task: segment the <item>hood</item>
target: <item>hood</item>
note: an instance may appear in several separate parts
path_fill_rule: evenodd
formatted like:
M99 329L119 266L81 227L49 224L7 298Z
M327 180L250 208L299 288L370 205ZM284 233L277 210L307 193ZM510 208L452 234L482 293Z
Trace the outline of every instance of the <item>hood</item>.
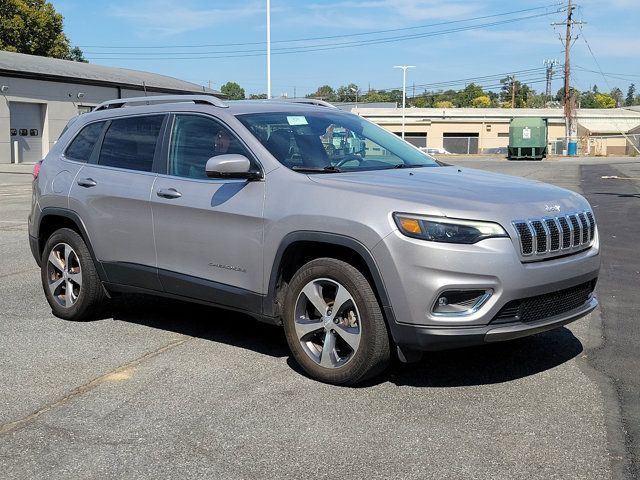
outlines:
M513 219L536 218L547 216L555 216L589 208L585 198L574 192L541 182L517 177L455 166L453 167L432 167L368 171L321 175L310 175L312 180L325 186L384 197L397 201L397 208L408 209L412 213L428 213L451 217L492 220L510 223ZM547 206L559 206L560 213L548 210Z

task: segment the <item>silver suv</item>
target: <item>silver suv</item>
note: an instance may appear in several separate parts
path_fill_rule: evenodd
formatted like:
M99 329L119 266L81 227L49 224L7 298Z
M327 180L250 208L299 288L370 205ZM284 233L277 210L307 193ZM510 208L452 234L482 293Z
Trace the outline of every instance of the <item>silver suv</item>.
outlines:
M395 354L403 361L416 360L422 352L512 339L559 327L587 314L598 305L593 293L600 265L598 235L590 204L576 193L542 183L443 164L369 121L319 102L255 101L226 102L208 96L171 96L109 101L71 122L44 161L34 169L33 204L29 220L30 247L41 269L44 292L55 316L76 320L88 318L103 299L117 292L142 292L205 303L244 312L262 321L282 325L294 358L311 377L334 384L354 384L381 372Z

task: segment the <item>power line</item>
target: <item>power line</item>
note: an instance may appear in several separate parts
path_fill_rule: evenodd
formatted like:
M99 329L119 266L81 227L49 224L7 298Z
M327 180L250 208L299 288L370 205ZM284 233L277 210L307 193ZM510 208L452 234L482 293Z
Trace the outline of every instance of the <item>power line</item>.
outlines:
M430 37L479 29L492 26L503 25L547 16L562 11L560 9L556 11L488 23L460 27L432 32L408 35L347 42L329 43L316 46L290 47L285 47L277 49L272 49L272 55L303 53L353 47L383 44ZM245 50L210 52L202 52L193 56L172 56L142 57L128 56L124 57L102 56L112 54L102 53L98 56L90 56L94 59L145 60L178 60L201 59L234 58L261 56L266 55L262 48L258 50ZM190 53L176 53L173 55L194 55ZM209 53L219 54L210 57ZM172 55L167 52L163 55ZM120 55L118 52L112 55Z
M544 67L535 67L537 68L526 69L508 72L509 73L500 73L489 75L479 76L439 82L425 83L420 84L416 83L416 88L441 88L463 84L467 84L471 83L478 84L489 82L494 82L515 74L516 74L521 78L526 78L532 76L539 77L544 70ZM391 87L393 88L376 89L378 90L385 91L398 89L401 87Z
M288 43L354 37L419 29L480 20L545 9L561 6L563 2L557 2L543 6L517 10L482 16L469 18L465 19L434 23L417 26L372 31L357 33L315 37L311 37L285 40L275 40L270 43ZM258 42L229 43L213 44L177 45L143 46L117 46L95 45L78 45L82 48L102 48L125 49L152 49L175 48L197 48L220 47L237 46L260 45L266 44L265 40Z

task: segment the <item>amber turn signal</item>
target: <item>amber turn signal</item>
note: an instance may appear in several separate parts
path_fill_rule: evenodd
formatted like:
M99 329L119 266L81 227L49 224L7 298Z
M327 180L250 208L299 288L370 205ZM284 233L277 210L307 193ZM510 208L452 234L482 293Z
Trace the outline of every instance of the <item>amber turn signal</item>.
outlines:
M418 220L409 218L399 218L399 222L402 229L406 232L416 234L421 234L421 229L420 224Z

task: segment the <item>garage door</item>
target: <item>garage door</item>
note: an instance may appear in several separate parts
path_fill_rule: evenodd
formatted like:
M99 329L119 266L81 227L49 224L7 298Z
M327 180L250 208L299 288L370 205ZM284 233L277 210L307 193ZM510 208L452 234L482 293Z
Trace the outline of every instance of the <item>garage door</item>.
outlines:
M478 154L478 133L443 133L443 145L446 150L451 153L468 154Z
M18 161L24 163L33 163L42 159L42 140L43 118L43 105L34 103L10 102L10 130L12 146L12 162L16 162L14 142L18 141Z

